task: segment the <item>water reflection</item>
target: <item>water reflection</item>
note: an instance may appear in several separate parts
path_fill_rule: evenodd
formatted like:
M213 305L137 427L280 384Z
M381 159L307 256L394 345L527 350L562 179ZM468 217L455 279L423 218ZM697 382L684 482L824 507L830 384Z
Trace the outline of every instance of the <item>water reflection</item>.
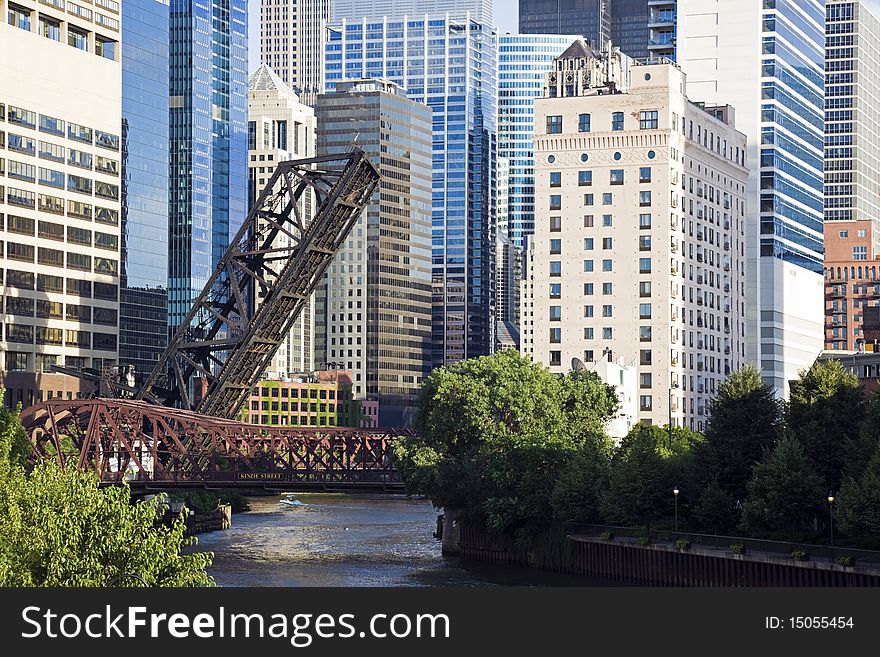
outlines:
M594 585L602 583L590 579L558 576L533 569L498 567L462 563L459 559L441 557L439 542L432 537L437 513L428 501L407 499L403 496L368 496L303 494L296 496L305 506L287 506L279 503L280 497L251 498L251 512L235 514L231 530L199 535L199 547L216 553L211 573L221 586L470 586L493 585Z

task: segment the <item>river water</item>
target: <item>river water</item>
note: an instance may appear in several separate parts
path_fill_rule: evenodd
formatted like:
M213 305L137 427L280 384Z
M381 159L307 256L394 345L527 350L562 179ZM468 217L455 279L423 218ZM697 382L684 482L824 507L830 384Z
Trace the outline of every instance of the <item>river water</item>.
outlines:
M279 504L280 497L258 497L250 499L251 511L233 515L232 529L199 535L199 549L215 552L214 564L209 571L220 586L277 586L290 587L313 586L454 586L521 585L529 586L600 585L601 581L557 575L530 568L495 567L461 562L458 558L442 557L439 543L431 534L435 530L437 512L429 502L397 496L314 494L297 494L304 506L294 507Z

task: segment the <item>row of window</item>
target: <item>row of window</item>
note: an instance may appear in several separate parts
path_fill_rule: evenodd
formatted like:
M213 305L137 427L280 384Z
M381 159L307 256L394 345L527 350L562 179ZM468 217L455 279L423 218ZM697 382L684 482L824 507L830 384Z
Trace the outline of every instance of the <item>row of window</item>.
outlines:
M0 204L5 198L9 204L32 209L38 209L42 212L65 216L65 199L45 194L35 194L29 191L10 188L8 195L4 193L4 188L0 185ZM91 205L80 201L66 200L66 216L113 226L119 225L119 214L118 210ZM4 215L0 212L0 229L2 229Z
M549 197L549 209L553 211L562 209L562 196L558 194L551 194ZM650 207L652 203L652 195L651 191L641 191L639 194L639 207ZM601 204L604 206L610 206L614 205L614 196L612 192L605 192L601 194ZM595 194L591 193L586 193L583 198L583 205L587 207L595 205Z
M659 126L659 112L656 110L643 110L639 112L639 130L656 130ZM546 134L563 134L563 115L548 115L546 118ZM584 133L591 132L592 120L591 114L587 113L582 113L578 115L578 132ZM611 117L611 131L623 131L625 124L624 112L612 112Z
M252 399L251 404L251 410L271 410L278 413L280 405L280 412L310 412L314 413L318 412L323 413L330 412L332 413L336 411L336 404L302 402L301 404L298 402L274 402L270 408L269 402L258 402Z
M5 314L32 318L55 319L109 326L117 326L117 309L96 307L69 303L65 304L59 302L23 297L6 296Z
M624 169L611 169L609 173L609 184L614 185L621 185L625 184L625 173ZM577 173L578 186L591 186L593 182L593 170L579 170ZM549 186L552 188L562 186L562 171L551 171L549 174ZM639 183L650 183L652 180L652 171L651 167L639 167Z
M10 260L38 264L75 270L117 276L119 272L119 263L117 259L89 255L76 252L65 252L61 250L13 242L6 242L6 258Z
M61 242L65 241L80 246L94 246L98 248L117 251L119 246L119 237L114 234L109 234L73 226L66 226L47 221L13 215L7 215L5 222L5 232L28 236L34 236ZM2 214L0 217L0 230L4 223Z
M0 330L0 338L9 343L64 346L107 351L117 351L117 336L113 334L39 326L33 326L25 324L14 324L6 323L4 332Z
M113 31L119 31L119 20L91 10L68 0L66 4L68 13L90 21L94 18L94 22ZM10 3L7 12L7 24L32 33L33 11L26 7ZM39 12L37 30L38 35L61 43L62 21ZM94 33L94 54L115 61L118 47L117 41L96 33ZM67 45L88 52L90 31L67 23ZM95 4L118 14L119 6L114 0L95 0ZM63 11L65 7L63 0L40 0Z
M0 268L0 285L21 290L58 293L64 293L85 298L93 298L101 300L118 301L118 288L117 284L70 278L66 279L58 275L42 273L37 273L13 269L8 269L4 272Z
M271 388L267 387L261 387L261 397L284 398L295 398L299 397L315 399L336 399L336 390L323 388L318 390L314 388L310 389L288 388L284 387L280 388L276 387Z
M0 121L5 120L11 124L45 133L65 137L65 121L48 115L38 114L34 111L9 105L8 110L4 104L0 104ZM66 135L68 139L82 143L96 146L110 150L119 151L119 136L114 134L84 126L71 122L66 122Z

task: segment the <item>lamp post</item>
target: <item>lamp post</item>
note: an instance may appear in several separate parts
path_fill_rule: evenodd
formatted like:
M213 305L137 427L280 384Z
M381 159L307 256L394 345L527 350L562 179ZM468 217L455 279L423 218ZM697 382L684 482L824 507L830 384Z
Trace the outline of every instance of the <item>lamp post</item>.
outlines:
M830 543L833 548L834 545L833 517L833 504L835 499L833 495L829 495L827 499L829 507L829 525Z
M675 502L675 533L678 534L678 498L680 491L676 486L673 491Z

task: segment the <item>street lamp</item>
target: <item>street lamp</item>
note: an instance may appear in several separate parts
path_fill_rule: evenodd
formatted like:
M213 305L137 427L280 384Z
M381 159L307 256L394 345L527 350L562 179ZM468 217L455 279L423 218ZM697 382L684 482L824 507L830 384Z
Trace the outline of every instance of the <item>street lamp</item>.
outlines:
M833 505L835 498L830 494L827 499L829 507L829 523L830 543L833 548L834 545L833 517Z
M668 446L670 451L672 450L673 434L672 400L672 391L679 388L677 382L670 385L668 393Z
M678 498L680 491L676 486L673 491L675 502L675 533L678 534Z

